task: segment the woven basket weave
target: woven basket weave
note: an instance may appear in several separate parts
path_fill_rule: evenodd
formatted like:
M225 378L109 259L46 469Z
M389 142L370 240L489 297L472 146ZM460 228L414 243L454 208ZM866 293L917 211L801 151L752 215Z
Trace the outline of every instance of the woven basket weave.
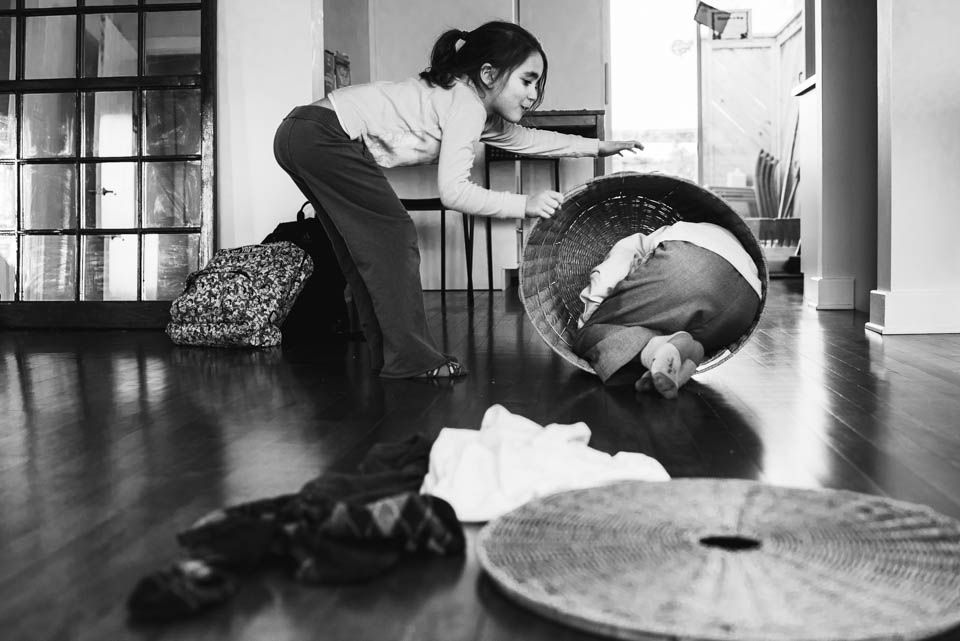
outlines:
M477 537L480 565L508 596L545 617L591 632L623 639L721 641L904 641L928 637L960 625L960 523L923 506L853 492L775 487L751 481L715 479L682 479L659 483L633 481L561 493L535 500L488 524Z
M757 265L762 288L760 305L753 323L736 344L706 355L698 370L702 372L719 364L741 348L755 329L766 301L768 282L768 271L763 253L755 237L741 217L726 203L713 193L685 179L663 175L622 172L596 178L566 193L563 203L551 219L540 220L532 230L525 244L520 269L520 295L527 315L544 341L567 361L589 372L594 372L590 364L572 351L578 319L583 309L579 294L589 282L590 271L602 261L615 242L636 232L650 233L663 226L679 221L715 223L732 231Z

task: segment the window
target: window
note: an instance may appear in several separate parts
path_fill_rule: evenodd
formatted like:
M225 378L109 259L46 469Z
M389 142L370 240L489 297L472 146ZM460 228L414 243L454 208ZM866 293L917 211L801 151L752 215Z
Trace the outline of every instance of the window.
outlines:
M208 260L213 244L213 148L215 0L0 0L0 328L5 317L21 318L31 303L132 303L163 302L164 309L181 292L186 275ZM98 325L96 307L85 306L94 310L89 325ZM46 325L40 315L27 325Z

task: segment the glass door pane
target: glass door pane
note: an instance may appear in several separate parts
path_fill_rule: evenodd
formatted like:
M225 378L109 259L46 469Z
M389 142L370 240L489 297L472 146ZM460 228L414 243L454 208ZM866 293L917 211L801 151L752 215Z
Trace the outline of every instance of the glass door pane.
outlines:
M138 46L138 17L136 13L104 13L86 15L84 20L85 34L84 45L83 76L90 77L133 76L137 74Z
M15 281L17 258L17 248L16 237L12 235L0 235L0 301L8 302L14 300L15 292Z
M83 285L81 291L81 301L102 301L137 300L137 270L130 267L136 265L138 249L137 236L132 234L107 236L86 236L82 238Z
M11 80L16 79L16 18L7 16L0 17L0 81Z
M187 275L198 268L199 234L154 234L143 236L143 290L142 295L144 300L172 300L182 293Z
M43 230L74 229L76 225L76 195L77 187L75 166L71 164L40 164L23 166L22 173L23 194L22 199L24 230Z
M12 163L8 164L0 164L0 231L16 231L17 223L16 173L16 166Z
M112 162L108 163L91 163L83 165L84 177L84 203L83 224L84 228L96 228L115 229L136 227L137 185L136 177L137 167L135 162Z
M176 90L150 90L144 92L144 155L181 155L196 154L200 153L201 127L201 110L200 91L192 89L180 89Z
M76 78L76 15L53 15L51 16L33 16L25 18L26 25L24 58L25 62L24 77L28 79Z
M16 94L4 94L0 93L0 159L10 159L16 157Z
M83 156L112 157L136 156L136 123L134 100L135 94L131 91L106 91L86 93L83 98Z
M72 7L77 5L76 0L25 0L25 9L32 9L57 8L64 7Z
M22 153L25 158L71 157L76 154L76 95L72 93L52 93L24 94L23 99L23 138Z
M150 75L186 75L199 74L201 70L200 60L201 40L200 33L201 21L200 11L155 11L145 13L145 74Z
M200 162L153 162L145 164L143 212L143 224L144 228L163 227L180 227L199 226L201 221L200 208Z
M21 294L24 301L75 301L76 269L75 260L76 236L44 236L26 236L22 238L22 248L23 252Z

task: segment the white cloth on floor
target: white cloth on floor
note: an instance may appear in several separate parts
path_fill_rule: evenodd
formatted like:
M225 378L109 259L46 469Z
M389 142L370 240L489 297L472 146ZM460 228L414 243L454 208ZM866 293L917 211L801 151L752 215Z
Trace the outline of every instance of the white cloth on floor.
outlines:
M598 486L621 480L667 481L670 476L656 459L639 453L619 452L613 456L587 446L592 432L585 423L540 425L497 404L485 411L480 430L443 428L431 449L428 470L420 492L442 498L452 506L461 522L485 522L506 513L535 498L560 491Z

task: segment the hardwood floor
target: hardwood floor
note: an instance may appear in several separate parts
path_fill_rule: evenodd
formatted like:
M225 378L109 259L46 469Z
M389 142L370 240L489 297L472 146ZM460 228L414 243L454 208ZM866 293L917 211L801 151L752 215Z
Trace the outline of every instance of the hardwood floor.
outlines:
M132 625L125 619L124 602L137 579L179 557L175 534L213 508L290 492L324 471L351 471L373 444L396 441L418 431L434 438L442 427L478 428L484 411L496 402L539 423L585 421L593 431L592 446L605 451L636 450L657 458L673 476L738 477L806 487L846 488L925 504L958 519L960 511L960 335L881 337L864 330L865 316L852 312L819 312L803 307L799 280L775 280L760 328L740 354L686 386L677 401L635 395L631 388L608 388L563 362L539 338L513 295L478 293L469 305L466 293L427 293L428 313L437 338L471 368L470 376L447 389L410 381L384 382L370 375L363 343L251 351L176 348L163 333L142 331L0 332L0 637L7 640L342 639L476 640L593 638L536 616L506 599L479 570L473 549L477 528L469 527L466 559L412 559L370 584L307 587L278 571L250 577L232 602L197 618L168 625Z

